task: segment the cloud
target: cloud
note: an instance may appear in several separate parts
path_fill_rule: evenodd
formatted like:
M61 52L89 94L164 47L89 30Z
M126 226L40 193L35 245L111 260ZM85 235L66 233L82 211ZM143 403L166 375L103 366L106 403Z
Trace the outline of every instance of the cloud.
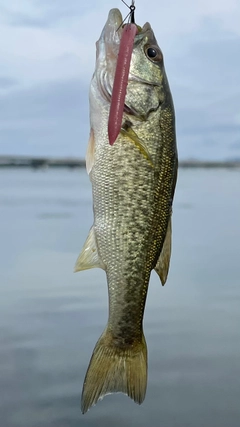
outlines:
M27 15L23 14L11 14L11 15L9 18L9 24L13 26L26 27L36 27L45 28L49 27L49 24L47 19L43 18L39 18L31 17Z
M35 87L19 90L13 93L10 93L0 99L0 108L2 112L0 123L0 150L2 154L14 154L18 152L23 154L64 156L71 155L79 156L84 154L89 132L88 119L88 94L86 88L82 86L80 81L72 79L67 81L61 81L54 83L43 84Z
M24 27L44 27L42 28L53 27L63 24L68 20L78 16L82 16L88 12L90 8L88 2L71 1L70 3L65 1L60 0L56 3L53 2L33 0L30 7L29 3L25 2L25 7L22 7L22 4L15 4L13 7L10 2L4 9L5 20L7 21L9 25ZM91 1L91 8L95 8L97 4L96 0Z
M184 53L178 55L177 63L179 63L178 72L174 72L174 58L170 58L169 68L175 104L176 109L179 151L181 157L196 157L216 159L228 157L228 150L235 150L235 154L239 155L238 147L235 141L240 140L240 84L239 80L240 70L240 63L238 55L240 48L240 37L218 30L221 35L219 40L214 31L215 37L206 36L203 40L199 40L199 35L193 36ZM213 29L217 28L213 21Z
M0 29L1 33L0 48L0 104L3 110L3 114L0 119L0 151L10 152L63 155L84 155L89 129L87 93L95 63L95 42L99 37L110 8L119 6L123 15L127 15L128 9L119 1L108 0L101 2L94 0L90 2L75 0L67 3L63 0L54 1L42 0L15 0L9 1L3 0L0 6ZM238 0L203 0L196 2L185 0L177 3L172 0L153 1L146 7L146 0L139 0L136 4L136 20L141 26L146 20L150 22L164 54L167 73L172 91L176 110L178 140L180 157L221 157L234 150L238 150L240 111L239 107L240 87L239 79L240 71L240 5Z
M13 87L17 85L18 83L19 82L15 79L5 76L0 76L0 89L8 89Z

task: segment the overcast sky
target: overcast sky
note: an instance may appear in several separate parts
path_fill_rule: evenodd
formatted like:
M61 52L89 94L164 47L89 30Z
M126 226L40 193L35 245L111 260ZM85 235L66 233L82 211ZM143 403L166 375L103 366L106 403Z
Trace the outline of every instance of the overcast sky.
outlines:
M0 0L0 154L11 154L84 157L89 133L88 90L95 63L95 42L99 37L111 8L118 7L125 16L128 9L118 0ZM240 157L240 0L150 0L136 0L136 22L142 26L147 20L151 24L164 55L166 69L176 109L178 147L180 158L222 159Z

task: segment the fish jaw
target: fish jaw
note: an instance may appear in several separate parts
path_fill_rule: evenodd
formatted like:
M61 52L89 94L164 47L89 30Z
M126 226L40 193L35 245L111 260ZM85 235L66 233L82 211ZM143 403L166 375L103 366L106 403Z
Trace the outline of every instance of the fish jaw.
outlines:
M107 98L109 102L110 93L112 89L116 66L119 49L120 42L122 31L121 25L122 21L122 17L121 12L117 9L111 9L109 13L108 18L99 39L96 43L96 62L95 73L98 83L99 88L104 98Z
M111 9L99 39L96 43L96 59L95 70L91 82L89 95L90 113L90 119L91 133L94 134L94 144L95 146L99 145L100 141L106 141L108 144L108 135L107 131L109 112L114 78L122 31L121 22L122 24L122 15L118 9ZM91 164L95 164L95 158L91 160Z

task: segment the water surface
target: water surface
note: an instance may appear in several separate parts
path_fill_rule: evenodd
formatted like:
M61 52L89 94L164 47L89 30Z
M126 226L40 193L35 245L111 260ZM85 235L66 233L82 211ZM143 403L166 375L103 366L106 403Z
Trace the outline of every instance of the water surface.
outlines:
M80 411L80 396L83 381L92 350L107 321L107 290L104 272L97 269L73 274L73 267L92 223L91 186L84 170L39 170L0 170L0 374L0 418L2 427L147 427L239 427L240 413L240 242L240 170L180 170L174 205L173 228L173 252L169 277L164 289L160 284L158 277L153 271L148 295L144 325L149 355L149 382L145 401L140 407L122 394L108 396L83 417Z

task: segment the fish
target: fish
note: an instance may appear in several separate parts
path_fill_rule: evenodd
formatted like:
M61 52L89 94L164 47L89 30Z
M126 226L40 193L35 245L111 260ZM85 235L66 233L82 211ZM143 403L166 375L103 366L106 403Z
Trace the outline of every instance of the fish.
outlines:
M163 55L150 24L146 22L143 27L139 27L134 39L121 127L120 131L113 145L109 144L108 123L113 85L121 37L123 30L121 12L117 9L111 9L99 39L96 44L96 64L90 87L89 99L90 109L90 134L86 157L86 166L92 185L93 209L94 221L82 250L76 262L75 272L93 268L102 268L106 273L109 298L108 322L93 351L84 381L81 402L82 413L86 412L107 394L121 392L127 395L140 405L145 397L147 385L147 347L143 330L143 318L149 282L152 270L156 271L163 286L167 279L171 255L172 207L177 177L178 162L176 138L174 105L164 66Z

